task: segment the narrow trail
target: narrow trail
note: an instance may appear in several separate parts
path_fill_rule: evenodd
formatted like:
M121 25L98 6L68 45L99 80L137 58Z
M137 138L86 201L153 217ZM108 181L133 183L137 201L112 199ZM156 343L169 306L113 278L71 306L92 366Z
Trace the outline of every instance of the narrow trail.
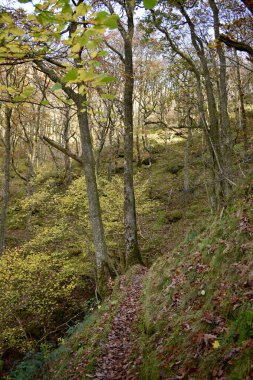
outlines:
M145 268L140 268L134 277L132 282L128 288L126 295L119 310L112 323L112 327L107 339L102 346L102 354L97 360L97 366L95 374L93 378L95 380L135 380L138 375L138 365L142 363L142 358L135 341L134 340L134 325L138 318L140 310L140 304L139 300L143 284L143 279L145 272Z

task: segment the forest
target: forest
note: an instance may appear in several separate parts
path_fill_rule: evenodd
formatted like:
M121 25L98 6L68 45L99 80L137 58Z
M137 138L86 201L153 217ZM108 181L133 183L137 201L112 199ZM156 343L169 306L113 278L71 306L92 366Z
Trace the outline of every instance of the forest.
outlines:
M177 380L253 380L253 60L253 0L70 0L0 0L0 7L0 281L0 378L6 380Z

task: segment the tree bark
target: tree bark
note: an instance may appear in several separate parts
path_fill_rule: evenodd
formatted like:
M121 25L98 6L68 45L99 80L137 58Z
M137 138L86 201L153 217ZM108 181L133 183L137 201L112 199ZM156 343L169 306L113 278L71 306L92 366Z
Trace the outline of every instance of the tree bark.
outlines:
M3 176L2 199L1 222L0 231L0 255L4 254L5 246L6 222L7 211L10 194L10 176L11 154L11 122L12 108L5 108L5 131L4 142L5 148L4 165L3 170L4 178Z
M64 111L64 115L63 132L63 139L64 145L66 150L69 151L69 138L70 118L70 108L68 105ZM65 172L65 176L64 180L66 185L70 184L72 180L71 161L69 156L68 155L64 155Z
M218 54L219 60L219 95L221 118L221 141L223 149L223 158L226 175L230 178L232 174L231 162L232 150L232 139L230 126L230 122L228 112L228 105L227 82L227 70L226 59L222 45L217 41L217 45L216 49ZM214 32L216 41L220 40L219 39L220 35L220 29L219 10L214 0L208 0L213 13L214 25ZM230 192L228 187L226 187L226 191Z
M244 105L244 94L242 84L238 55L236 49L234 49L234 53L236 64L237 85L238 94L239 100L239 118L240 128L243 134L244 149L246 154L248 147L248 139L247 124L247 120L246 113Z
M89 205L90 217L93 235L94 244L96 252L96 266L98 281L98 290L100 294L104 292L106 287L106 281L108 276L109 264L109 260L105 238L98 192L95 170L95 164L89 127L88 120L87 108L84 109L83 103L86 102L86 97L84 96L78 98L77 107L77 112L81 141L83 165L85 177Z
M55 141L45 136L42 136L42 139L48 144L54 148L60 151L67 156L73 159L80 164L84 165L83 164L83 161L81 157L77 156L76 154L72 152L68 149L55 142Z
M134 30L134 26L133 13L134 7L131 0L126 1L128 20L128 30L124 38L125 66L124 102L124 172L124 215L125 237L126 261L127 267L137 263L141 263L142 262L138 244L136 212L133 179L133 98L134 80L133 61L132 42Z

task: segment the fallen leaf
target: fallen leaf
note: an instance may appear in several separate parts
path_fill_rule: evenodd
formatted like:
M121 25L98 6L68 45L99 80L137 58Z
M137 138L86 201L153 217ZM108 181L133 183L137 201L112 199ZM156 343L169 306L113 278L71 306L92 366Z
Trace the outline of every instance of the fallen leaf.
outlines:
M220 346L220 344L218 340L215 340L212 344L212 345L214 349L218 349Z

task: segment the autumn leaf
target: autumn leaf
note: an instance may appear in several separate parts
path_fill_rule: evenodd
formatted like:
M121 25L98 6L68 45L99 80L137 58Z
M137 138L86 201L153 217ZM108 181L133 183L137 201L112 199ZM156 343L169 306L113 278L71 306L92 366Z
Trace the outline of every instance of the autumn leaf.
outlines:
M212 343L212 347L215 349L218 349L220 346L220 344L218 340L216 340Z

